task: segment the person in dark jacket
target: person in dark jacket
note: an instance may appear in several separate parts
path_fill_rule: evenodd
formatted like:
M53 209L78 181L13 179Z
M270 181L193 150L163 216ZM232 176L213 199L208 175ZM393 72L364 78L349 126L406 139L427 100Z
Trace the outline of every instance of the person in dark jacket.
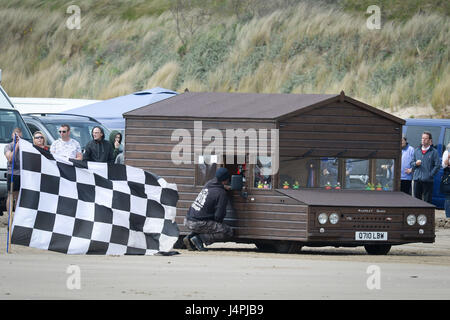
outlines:
M430 132L424 131L421 138L422 145L415 149L412 160L410 164L413 170L414 192L414 197L421 199L431 204L432 199L434 176L436 175L440 168L439 156L437 150L432 145L432 136Z
M230 178L230 174L226 168L219 168L216 172L215 178L207 182L189 209L186 216L185 225L192 232L182 240L189 250L194 250L205 251L204 244L209 245L215 242L221 242L225 241L233 236L233 231L231 227L223 223L226 214L226 210L229 199L226 190Z
M83 160L97 162L106 162L109 164L114 164L113 148L110 142L105 140L103 128L97 126L92 129L92 134L93 140L86 145L85 150L83 156Z

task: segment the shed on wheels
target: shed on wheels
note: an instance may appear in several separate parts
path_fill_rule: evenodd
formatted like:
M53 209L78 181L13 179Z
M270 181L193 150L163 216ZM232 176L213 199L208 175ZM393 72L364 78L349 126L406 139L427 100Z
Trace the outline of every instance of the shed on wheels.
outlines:
M213 177L217 167L224 166L230 170L235 190L231 192L232 206L227 215L225 222L234 228L236 242L255 243L259 249L281 252L298 252L302 246L364 246L368 254L387 254L393 245L417 242L435 242L434 206L400 192L401 139L403 120L345 95L344 93L327 95L305 94L201 93L186 93L125 113L126 131L125 163L148 170L178 185L180 200L177 207L177 220L181 236L189 233L183 224L186 212L205 183Z

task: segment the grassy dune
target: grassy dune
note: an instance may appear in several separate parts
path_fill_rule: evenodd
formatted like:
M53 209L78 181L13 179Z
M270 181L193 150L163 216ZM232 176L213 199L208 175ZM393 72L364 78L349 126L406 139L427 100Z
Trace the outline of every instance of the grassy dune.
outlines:
M367 6L360 8L361 2L342 0L339 6L332 1L314 1L274 0L271 7L263 6L259 0L247 0L248 6L232 7L233 1L203 1L208 10L207 18L196 24L196 32L180 38L170 6L175 1L91 1L83 0L72 3L62 1L0 0L0 67L3 71L3 84L11 96L50 97L105 99L156 86L181 91L188 87L190 91L269 92L300 93L337 93L343 90L349 95L375 106L393 111L410 106L432 106L436 117L449 117L450 95L450 24L447 1L440 6L429 6L430 0L417 10L417 1L409 0L410 10L401 10L398 5L382 11L381 30L369 30L366 26ZM69 30L65 24L70 15L65 11L70 4L77 4L81 10L81 30ZM193 16L202 9L194 4L193 9L184 14Z

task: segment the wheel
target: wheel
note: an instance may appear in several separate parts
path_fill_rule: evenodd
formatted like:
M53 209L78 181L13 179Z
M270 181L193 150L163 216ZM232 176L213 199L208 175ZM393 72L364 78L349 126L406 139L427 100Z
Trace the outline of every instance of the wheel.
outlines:
M302 247L299 243L292 241L273 241L269 242L261 242L255 243L255 244L259 250L265 252L286 253L298 253L300 252Z
M372 244L368 245L364 245L364 247L366 251L369 255L385 255L390 251L391 247L391 245L385 244Z

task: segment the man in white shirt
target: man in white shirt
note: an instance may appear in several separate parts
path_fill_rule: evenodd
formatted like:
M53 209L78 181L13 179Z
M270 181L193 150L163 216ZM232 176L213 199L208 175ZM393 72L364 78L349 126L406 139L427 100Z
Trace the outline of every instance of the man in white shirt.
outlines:
M51 153L68 158L76 159L81 161L83 158L81 151L81 147L78 141L74 140L75 139L70 138L70 126L66 124L62 124L59 129L60 138L52 143L50 150Z

